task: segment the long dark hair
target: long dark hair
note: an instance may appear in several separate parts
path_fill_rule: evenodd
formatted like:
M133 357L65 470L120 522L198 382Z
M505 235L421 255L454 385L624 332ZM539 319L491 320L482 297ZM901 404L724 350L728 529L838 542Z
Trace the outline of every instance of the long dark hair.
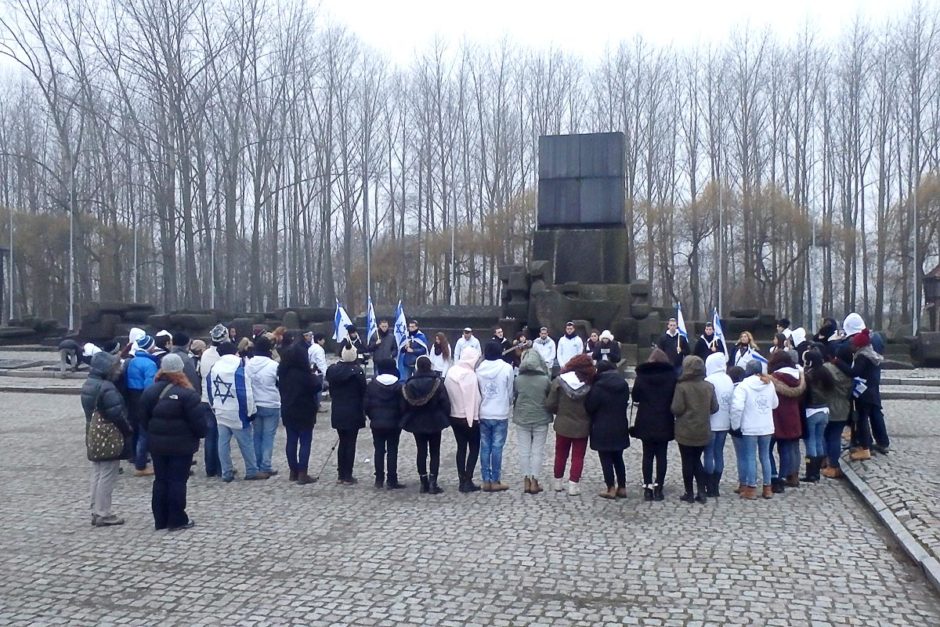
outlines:
M815 349L813 350L808 350L804 355L805 376L808 384L813 387L820 387L825 391L829 391L833 389L835 385L835 381L831 372L823 366L823 355Z
M449 360L451 358L450 351L446 336L443 332L436 333L433 345L435 354L443 356L445 360Z

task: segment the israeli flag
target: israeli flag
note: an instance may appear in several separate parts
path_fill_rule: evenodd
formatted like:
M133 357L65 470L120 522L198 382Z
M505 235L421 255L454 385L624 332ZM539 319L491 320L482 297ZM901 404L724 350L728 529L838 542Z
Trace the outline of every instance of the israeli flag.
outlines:
M757 352L752 349L749 349L749 354L752 359L762 364L762 372L767 375L768 367L768 360L763 356Z
M401 299L398 303L395 316L394 331L397 345L400 347L408 335L407 321L403 309Z
M713 308L713 318L712 322L714 330L714 334L716 339L721 341L727 358L729 355L728 346L718 313L717 308Z
M375 314L371 297L369 297L367 303L366 326L366 345L372 341L374 335L377 335L377 326Z
M680 335L688 341L688 335L684 319L681 308L681 304L677 304L677 313L676 317L677 323L677 328Z
M338 343L340 343L348 337L347 326L353 324L347 313L337 299L336 304L336 309L334 317L334 332L333 339Z

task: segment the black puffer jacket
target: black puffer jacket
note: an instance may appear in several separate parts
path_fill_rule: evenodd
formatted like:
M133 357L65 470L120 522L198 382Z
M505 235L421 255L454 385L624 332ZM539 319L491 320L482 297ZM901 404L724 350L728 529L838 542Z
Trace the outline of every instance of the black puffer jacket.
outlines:
M671 364L654 362L646 362L636 367L636 378L633 390L633 402L638 405L634 427L633 436L640 439L655 442L667 442L674 439L675 420L671 410L671 406L677 380L675 372Z
M412 433L431 434L440 432L450 425L450 401L444 385L443 379L435 372L429 373L416 373L403 385L402 392L404 400L404 429Z
M396 429L401 429L403 413L402 400L402 383L392 375L381 375L374 378L367 386L365 398L365 411L370 421L370 428L383 430Z
M322 388L322 378L311 371L306 342L300 339L282 351L277 371L279 393L281 401L281 414L283 425L296 430L309 430L315 426L318 408L317 395Z
M85 414L86 426L90 421L97 404L97 408L105 419L115 424L125 438L125 445L121 455L118 459L129 459L131 454L130 448L132 429L127 420L124 399L110 379L113 372L116 377L119 370L119 363L116 356L103 352L99 352L92 358L88 377L82 386L81 395L81 402Z
M331 426L337 430L351 430L360 429L365 426L365 419L364 402L366 386L366 379L363 369L355 363L337 362L328 367L326 374L326 379L329 384L329 388L331 403Z
M192 389L174 385L166 381L158 381L144 391L141 400L141 424L148 433L150 452L155 455L185 456L194 454L198 449L200 439L206 437L207 423L205 412L209 409L201 403L200 395ZM161 398L164 390L170 388Z
M590 445L593 451L621 451L629 447L630 443L628 429L629 425L627 416L630 394L630 389L622 374L615 370L603 372L596 377L585 401L585 408L590 418Z

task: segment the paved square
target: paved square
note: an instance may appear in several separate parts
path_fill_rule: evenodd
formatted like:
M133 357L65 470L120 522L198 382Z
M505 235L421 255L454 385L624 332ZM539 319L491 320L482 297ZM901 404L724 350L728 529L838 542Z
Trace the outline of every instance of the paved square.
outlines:
M534 497L522 494L512 434L505 453L504 476L514 490L500 494L457 494L451 432L444 432L442 483L445 495L418 495L411 436L402 437L401 474L409 489L392 493L372 489L371 481L371 436L362 430L355 471L362 483L350 489L335 486L335 460L331 459L319 484L303 487L288 484L280 430L275 459L283 474L268 481L224 483L202 477L201 464L189 486L189 511L198 525L187 532L153 532L149 504L151 479L122 475L115 490L115 511L127 519L125 526L98 530L89 525L81 411L77 396L0 393L0 460L0 624L268 625L285 624L583 625L588 624L857 624L940 625L940 600L921 574L894 548L846 483L831 481L791 491L770 501L742 502L731 494L734 463L729 443L723 497L704 506L679 503L679 454L671 448L666 502L646 504L639 497L639 442L627 451L629 499L610 503L595 496L602 479L596 456L589 451L582 497L549 492ZM312 469L318 470L335 438L323 413L315 435Z

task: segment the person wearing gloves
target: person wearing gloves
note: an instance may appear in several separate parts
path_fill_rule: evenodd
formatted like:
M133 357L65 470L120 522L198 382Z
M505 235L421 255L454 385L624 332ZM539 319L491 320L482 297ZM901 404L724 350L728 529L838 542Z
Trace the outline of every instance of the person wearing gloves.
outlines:
M777 408L779 401L771 377L762 373L762 364L756 360L749 362L745 368L745 379L736 386L733 396L730 419L732 432L740 435L741 444L738 448L738 465L741 471L743 481L739 489L740 498L752 500L756 498L757 486L757 460L760 460L763 482L762 496L766 499L772 498L773 494L771 482L772 478L770 447L774 431L774 423L773 410Z
M621 348L619 342L616 341L612 333L608 330L604 330L599 336L599 340L592 354L593 359L597 363L604 361L608 361L617 366L621 360Z
M623 451L630 446L628 410L630 394L629 386L621 373L616 370L616 363L612 360L599 359L597 363L597 374L584 402L584 407L590 418L590 447L598 453L606 487L598 496L608 499L627 498L625 470Z
M412 433L415 439L417 451L416 464L420 481L420 493L439 494L444 490L438 486L438 479L440 456L441 432L448 427L451 410L448 396L443 379L432 368L432 362L426 354L418 357L415 363L415 374L402 386L402 394L404 401L403 419L404 429ZM430 457L430 468L427 467Z
M367 383L363 368L358 364L359 354L355 346L348 346L341 351L340 361L329 366L326 373L326 379L329 385L331 401L331 425L337 432L339 440L337 451L338 484L346 486L354 485L358 482L353 475L357 440L359 430L365 427L365 417L364 402Z
M556 434L554 462L554 490L559 491L564 490L564 473L570 453L571 459L569 478L567 486L569 496L580 495L580 482L590 429L590 419L585 408L584 404L596 374L596 369L590 356L580 353L568 360L558 376L553 381L545 401L545 407L555 415L554 428Z
M187 484L193 456L198 449L200 439L205 437L207 427L200 395L193 387L184 370L184 363L180 355L169 353L163 357L160 369L155 378L155 383L145 391L141 399L142 413L142 423L149 434L149 445L154 467L154 480L152 488L152 509L155 530L167 529L171 531L193 527L195 522L186 514Z
M514 376L513 367L502 359L502 352L498 343L490 341L484 348L484 360L477 366L476 371L481 397L479 413L480 421L480 459L483 492L498 492L507 490L509 486L501 482L502 455L508 432L508 424L511 413L514 390Z
M633 403L638 407L632 435L642 441L643 445L642 467L645 501L664 501L663 485L667 470L667 454L669 442L674 439L675 420L671 408L677 378L669 356L659 348L653 348L646 362L637 366L633 394ZM653 478L653 467L654 459L656 464L655 482Z
M515 383L515 399L512 420L515 426L516 443L518 448L520 469L524 477L524 493L537 494L543 491L539 483L540 470L544 459L544 450L549 425L554 417L545 409L545 401L551 385L550 368L543 357L533 349L523 353Z
M556 357L559 369L564 369L570 359L577 355L584 354L584 345L582 339L577 333L573 321L567 321L565 327L565 334L557 341Z
M117 357L106 352L99 352L91 360L88 376L81 388L81 402L86 422L86 438L93 414L97 410L105 420L115 425L123 437L124 445L120 453L113 459L92 461L90 480L91 524L96 527L114 526L124 524L124 519L117 516L112 512L112 492L120 470L120 460L130 458L132 454L132 428L127 419L125 403L114 382L121 374L121 364Z
M556 359L556 346L554 341L549 335L548 327L540 327L539 335L532 343L532 347L537 354L541 357L545 365L549 371L554 367Z
M207 397L218 424L218 450L223 481L227 483L234 480L234 472L230 448L232 437L236 440L245 464L245 480L261 480L269 478L270 474L258 471L254 447L251 419L257 411L251 384L245 373L245 368L237 354L237 347L233 342L225 341L218 348L219 358L206 375Z
M212 367L220 358L218 347L228 338L228 331L224 324L218 323L210 330L210 340L211 346L204 350L199 361L200 382L202 401L209 410L205 412L207 423L207 432L205 437L204 454L205 472L208 477L218 477L222 476L218 447L218 424L214 413L211 409L206 382L207 377Z
M259 470L273 476L277 474L272 465L273 449L278 427L281 420L281 404L278 383L278 363L272 359L273 343L266 335L259 335L255 341L253 355L245 364L245 371L251 383L257 410L252 427L254 447Z
M714 387L705 380L705 366L701 359L695 356L686 356L682 363L682 371L675 389L671 409L675 417L675 437L679 447L682 464L682 471L685 493L679 500L690 503L694 501L704 504L707 500L704 470L702 464L702 453L711 440L710 416L718 411L719 407ZM693 497L692 490L694 478L698 493Z
M403 408L401 404L402 390L396 361L391 356L374 360L375 375L366 387L365 398L365 413L369 419L374 448L375 489L385 487L389 490L401 489L407 486L398 482L398 453L403 417Z
M706 379L714 387L718 403L718 411L713 413L710 418L711 439L705 448L704 468L706 485L706 495L710 497L716 497L720 496L719 486L724 468L724 449L727 435L730 428L730 411L734 389L734 385L730 377L726 372L727 359L723 352L710 354L705 361Z
M456 458L456 465L459 481L459 493L469 493L479 491L481 487L473 483L473 476L480 449L480 433L479 412L481 396L476 369L480 356L479 351L471 346L466 346L461 349L460 357L448 371L444 381L450 404L450 422L457 445Z
M800 463L799 442L802 435L802 422L801 401L805 391L805 379L801 370L797 368L791 358L790 351L781 350L772 354L767 366L779 399L777 408L773 411L774 425L774 441L777 447L779 462L777 476L772 480L773 492L782 493L786 487L799 488L799 467ZM774 461L772 457L771 462L773 468Z
M304 333L295 339L290 332L285 332L282 337L277 375L281 417L286 433L285 452L290 472L289 480L301 485L308 485L317 481L308 472L313 433L319 407L319 396L323 383L323 376L311 369L308 353L309 347Z

